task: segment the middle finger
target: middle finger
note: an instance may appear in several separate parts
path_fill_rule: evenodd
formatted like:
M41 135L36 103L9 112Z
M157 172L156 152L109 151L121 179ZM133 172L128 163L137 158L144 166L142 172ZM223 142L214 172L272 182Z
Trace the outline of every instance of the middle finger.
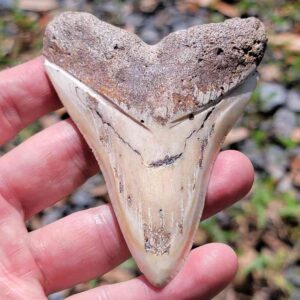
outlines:
M12 203L16 203L23 208L26 220L36 213L58 201L70 193L99 169L92 153L73 122L69 120L60 122L42 131L0 158L0 193ZM253 179L253 168L248 159L240 153L235 151L225 151L220 154L215 162L207 194L208 202L208 210L215 211L231 204L247 193L251 186Z

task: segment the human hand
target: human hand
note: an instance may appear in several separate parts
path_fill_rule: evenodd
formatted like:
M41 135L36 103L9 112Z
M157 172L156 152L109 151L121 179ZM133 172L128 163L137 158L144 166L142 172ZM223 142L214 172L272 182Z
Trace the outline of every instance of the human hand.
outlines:
M98 171L98 166L90 150L72 121L67 119L45 129L0 158L0 299L33 300L46 299L46 294L64 289L102 275L128 258L130 254L123 239L110 204L78 212L30 233L27 232L25 223L30 217L68 195L88 178ZM237 269L237 260L233 251L226 245L215 243L199 247L191 252L184 267L176 277L163 289L158 289L150 285L143 276L123 283L103 286L66 298L71 300L100 299L146 300L183 299L210 299L221 291L233 278ZM27 63L0 73L0 144L4 143L15 136L22 128L43 115L60 107L60 103L44 72L41 57ZM243 197L250 190L253 180L253 168L248 159L237 151L223 151L218 157L214 166L208 191L203 218L207 218Z

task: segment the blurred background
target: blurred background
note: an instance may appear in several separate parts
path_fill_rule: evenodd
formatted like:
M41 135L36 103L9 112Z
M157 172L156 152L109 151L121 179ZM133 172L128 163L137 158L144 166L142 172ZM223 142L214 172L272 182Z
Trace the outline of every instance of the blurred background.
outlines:
M242 201L232 207L201 223L195 239L195 246L210 242L223 242L232 246L238 254L240 268L235 280L222 294L215 298L219 300L253 299L257 300L272 299L300 299L300 98L300 1L264 0L259 1L245 0L240 1L200 0L177 1L165 0L114 0L110 1L58 0L0 0L0 69L4 69L28 60L41 54L43 31L50 20L56 15L65 10L88 11L108 22L124 28L140 36L145 42L153 44L171 32L199 24L222 21L231 17L255 16L261 19L267 27L269 40L267 52L260 67L261 81L253 95L252 100L245 113L226 139L224 149L238 149L250 158L256 170L255 184L250 194ZM90 179L81 187L67 198L41 213L27 223L30 231L50 223L73 212L102 204L108 201L107 190L102 175L98 174ZM136 276L140 273L132 258L102 277L67 290L49 296L49 300L60 300L69 295L103 284L124 281ZM11 142L0 148L0 156L37 132L67 117L65 110L61 109L42 118L25 129Z

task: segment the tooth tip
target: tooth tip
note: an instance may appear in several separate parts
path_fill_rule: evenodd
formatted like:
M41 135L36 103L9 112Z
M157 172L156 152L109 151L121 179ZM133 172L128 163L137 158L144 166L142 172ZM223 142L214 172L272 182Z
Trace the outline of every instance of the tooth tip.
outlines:
M150 283L154 286L158 288L162 288L168 284L175 276L177 272L181 266L183 259L177 259L178 261L174 263L174 257L166 256L155 256L151 255L150 258L147 254L148 257L143 259L143 262L139 264L142 271Z

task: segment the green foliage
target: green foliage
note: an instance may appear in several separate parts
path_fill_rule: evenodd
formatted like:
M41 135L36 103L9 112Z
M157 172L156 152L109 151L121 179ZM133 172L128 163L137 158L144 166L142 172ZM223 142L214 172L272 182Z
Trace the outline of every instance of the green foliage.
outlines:
M133 258L131 258L127 260L121 264L121 268L122 267L129 270L136 270L137 268L137 266Z
M263 270L269 266L272 262L269 257L266 256L261 254L262 255L258 255L255 259L248 267L243 270L244 275L246 276L254 271L259 271Z
M20 30L28 31L32 31L36 29L37 27L37 22L31 19L24 14L24 12L18 9L14 9L12 16L12 21L18 26Z
M284 193L281 198L284 205L279 211L280 216L286 218L296 218L300 219L300 207L299 202L296 198L292 193Z
M266 143L268 136L267 132L265 131L263 131L259 129L255 130L254 129L251 133L251 138L260 146L264 145Z
M300 56L297 56L292 59L291 58L289 54L286 54L287 57L285 61L283 62L284 66L284 71L282 72L283 80L286 85L291 85L298 86L299 88L300 78Z
M295 149L298 145L298 143L294 141L290 138L286 138L280 137L282 138L277 138L277 140L281 146L282 146L287 149Z
M231 230L225 230L221 228L218 222L216 217L211 217L201 223L201 228L204 229L211 239L211 240L224 243L231 243L235 241L238 237L238 233Z
M251 204L252 204L256 214L257 220L257 226L258 228L262 228L265 226L266 222L266 214L265 212L268 205L274 198L273 192L274 190L274 184L271 180L267 180L261 181L258 180L255 185L251 199Z
M18 145L29 138L33 135L41 130L41 126L39 122L37 121L36 121L21 131L19 133L16 137L13 142L14 145Z

